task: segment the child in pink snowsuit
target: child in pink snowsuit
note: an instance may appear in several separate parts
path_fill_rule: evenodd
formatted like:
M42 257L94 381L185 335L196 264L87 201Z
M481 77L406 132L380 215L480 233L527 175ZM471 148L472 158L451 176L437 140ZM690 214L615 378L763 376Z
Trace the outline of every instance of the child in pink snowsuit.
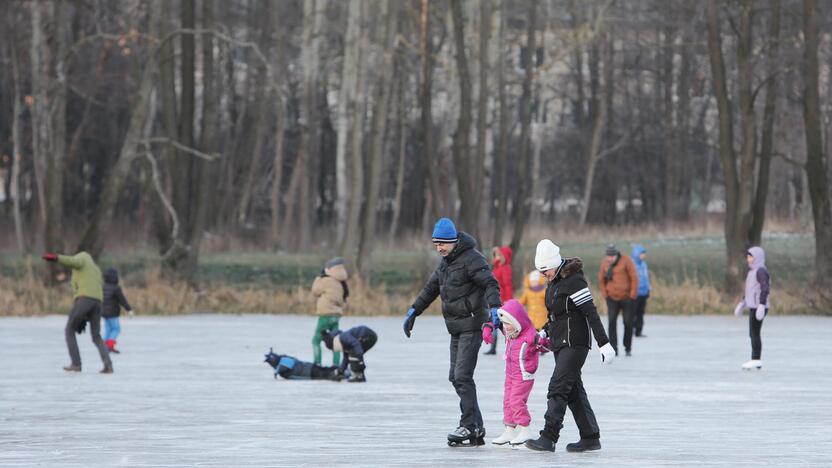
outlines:
M538 335L525 309L519 301L512 299L503 304L498 312L499 322L495 325L502 330L506 340L506 345L504 358L506 362L504 393L504 418L505 430L498 438L493 440L492 444L501 445L508 443L512 445L522 444L531 437L528 430L531 419L526 403L534 385L534 374L538 367L539 355L547 351L548 340ZM483 327L482 337L486 344L490 342L495 324L489 321Z

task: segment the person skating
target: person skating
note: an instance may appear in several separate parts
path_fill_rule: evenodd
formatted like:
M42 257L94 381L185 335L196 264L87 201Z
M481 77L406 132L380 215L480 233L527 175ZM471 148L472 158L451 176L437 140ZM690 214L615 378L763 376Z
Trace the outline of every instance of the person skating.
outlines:
M457 430L448 435L449 445L483 445L485 432L482 417L477 400L476 386L473 378L479 352L482 342L481 327L489 318L489 308L494 323L497 319L497 310L501 306L499 286L490 269L487 260L476 248L476 241L469 235L463 232L458 233L451 219L441 218L435 225L432 237L433 242L442 259L407 313L403 326L405 335L409 338L417 317L439 296L442 301L442 313L450 339L450 362L449 379L460 399L461 416Z
M751 359L742 365L743 370L762 369L761 352L762 348L761 329L764 319L768 312L770 301L770 287L771 281L770 274L765 265L765 252L760 246L754 246L748 250L746 259L749 267L745 283L745 290L743 300L735 307L735 316L741 316L744 310L748 310L749 320L749 332L752 350Z
M492 272L498 283L500 290L501 301L504 303L509 300L513 299L513 274L511 264L513 251L509 246L495 247L492 251ZM497 343L497 331L495 328L494 334L490 343L490 349L483 354L490 355L495 355Z
M119 283L118 271L114 268L107 268L103 275L104 282L103 287L103 303L102 318L104 319L105 327L104 341L109 351L113 353L121 352L115 348L121 329L119 317L123 306L131 316L135 313L127 300Z
M554 451L568 406L579 429L580 441L566 445L569 452L600 450L600 431L582 382L581 371L591 346L592 335L600 348L600 356L603 363L610 363L616 354L606 335L582 269L583 264L579 258L563 259L558 246L548 239L543 239L536 247L535 266L547 278L546 303L548 314L548 321L545 327L555 359L555 368L548 387L544 429L540 431L540 438L525 442L526 447L537 451Z
M606 255L600 266L598 274L599 286L602 295L606 301L608 316L608 327L609 339L613 348L618 352L617 329L617 319L620 312L623 317L624 336L623 340L626 356L631 356L632 341L634 326L634 301L637 297L638 277L635 266L630 257L620 252L613 244L606 246Z
M343 352L345 355L339 367L344 375L348 362L351 373L348 382L366 382L365 372L366 366L364 360L364 355L374 346L377 341L377 335L371 328L364 326L358 326L345 330L322 330L321 336L328 349L338 352Z
M546 279L539 271L535 270L526 275L524 283L524 292L518 300L527 310L530 318L536 330L540 331L544 326L547 320L547 314L545 302Z
M339 381L343 378L343 374L339 366L330 366L326 367L317 365L313 363L299 360L293 356L276 354L270 348L270 352L266 354L264 362L268 363L274 370L274 379L281 377L288 380L328 380Z
M343 258L337 257L327 261L319 276L314 280L311 291L312 295L316 298L316 312L318 319L312 339L313 351L313 360L315 364L320 365L322 361L321 336L321 330L334 330L339 328L339 321L344 312L349 294L349 289L347 283L348 275ZM339 366L341 357L339 352L333 352L333 366Z
M644 317L646 310L647 301L649 298L651 290L650 279L650 275L646 259L647 255L646 249L641 244L635 244L632 250L632 257L637 271L638 279L637 297L634 306L635 313L634 322L634 333L636 337L647 337L643 333L644 321Z
M109 353L100 335L101 308L103 295L102 288L102 273L92 258L87 252L82 251L73 256L45 253L42 257L45 261L56 262L71 269L71 286L73 293L73 305L69 314L65 330L65 337L71 362L64 370L70 372L80 372L82 368L80 354L75 334L83 331L88 322L90 326L90 337L97 348L104 366L100 373L113 374L113 368Z
M539 355L548 351L548 339L539 337L527 312L519 301L513 299L504 303L498 311L499 322L496 327L490 322L483 325L482 338L488 344L493 338L492 332L497 329L501 329L506 338L505 355L505 373L503 407L503 421L505 428L502 434L491 442L496 445L517 445L525 443L530 438L529 427L531 419L527 404L528 398L533 388L535 375L539 362Z

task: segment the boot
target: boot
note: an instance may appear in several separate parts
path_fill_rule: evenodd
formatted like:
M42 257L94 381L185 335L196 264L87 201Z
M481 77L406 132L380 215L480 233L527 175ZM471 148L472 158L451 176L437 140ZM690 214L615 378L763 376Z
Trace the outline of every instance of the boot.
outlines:
M547 451L554 452L556 443L555 441L541 431L539 439L533 439L526 441L525 446L529 449L537 451Z
M762 361L758 359L752 359L743 364L742 367L743 370L760 370L762 367Z
M71 364L71 365L63 367L63 370L69 372L81 372L81 370L82 370L80 365Z
M600 439L589 439L581 438L578 442L574 443L567 444L566 448L568 452L579 452L600 450L601 448Z
M99 372L102 374L112 374L113 372L113 367L111 366L106 366Z
M354 383L359 382L366 382L366 380L365 376L363 372L356 372L352 374L352 375L348 380L348 382Z
M514 438L509 443L513 446L522 444L529 440L531 437L528 426L517 425L517 431Z
M510 442L514 438L516 433L516 427L506 425L504 430L502 434L498 437L492 440L492 444L499 445L503 445Z
M109 339L105 341L108 348L111 353L115 353L117 354L121 352L115 348L115 346L117 342L115 339Z

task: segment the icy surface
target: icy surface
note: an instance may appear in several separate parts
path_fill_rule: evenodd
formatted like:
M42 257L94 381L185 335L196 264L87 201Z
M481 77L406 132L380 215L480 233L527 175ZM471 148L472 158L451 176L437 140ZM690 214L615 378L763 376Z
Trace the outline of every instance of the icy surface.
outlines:
M121 355L114 355L115 375L98 375L101 364L87 333L79 337L84 373L67 375L60 368L69 362L63 339L64 317L0 319L0 466L321 466L344 465L370 466L457 465L482 466L605 466L628 467L673 466L832 466L832 362L829 358L830 319L807 317L769 317L763 327L763 372L742 372L739 367L750 355L746 320L723 317L648 317L645 332L649 337L635 340L632 358L620 357L609 366L601 366L594 348L584 368L585 384L601 428L603 450L588 454L567 454L565 444L577 439L577 430L569 414L556 454L494 447L448 448L445 435L458 424L458 400L448 380L448 336L439 317L418 318L412 340L403 337L400 318L345 317L342 328L364 323L379 332L379 343L366 355L368 384L275 380L262 355L270 349L309 360L315 318L302 316L209 316L122 318ZM475 376L489 440L501 432L503 363L499 356L481 356ZM530 403L533 430L542 428L546 388L553 366L552 357L543 358Z

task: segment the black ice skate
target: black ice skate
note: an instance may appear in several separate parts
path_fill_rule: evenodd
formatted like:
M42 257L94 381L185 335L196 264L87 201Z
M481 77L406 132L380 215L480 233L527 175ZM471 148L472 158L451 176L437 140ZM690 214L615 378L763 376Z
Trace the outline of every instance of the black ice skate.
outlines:
M574 443L567 444L566 449L569 452L580 452L600 450L601 448L600 439L587 439L581 438L578 442Z
M349 377L348 382L355 383L367 382L365 376L363 372L355 372Z
M472 431L465 427L461 426L448 435L448 445L451 447L475 447L484 445L484 431L480 429L476 429Z

